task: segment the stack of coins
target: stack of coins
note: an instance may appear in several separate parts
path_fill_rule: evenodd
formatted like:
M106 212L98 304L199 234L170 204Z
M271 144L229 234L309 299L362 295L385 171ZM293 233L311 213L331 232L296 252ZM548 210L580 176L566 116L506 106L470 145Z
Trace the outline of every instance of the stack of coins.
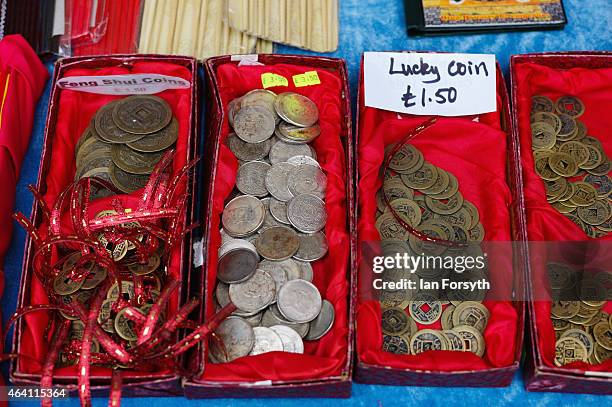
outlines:
M558 211L566 216L583 229L588 236L595 238L607 235L612 229L612 204L610 198L612 191L612 182L609 174L612 168L611 162L598 139L588 135L587 127L579 118L586 111L582 101L574 96L562 96L555 102L545 96L538 95L532 98L532 112L531 116L532 144L536 171L545 182L547 200Z
M163 99L155 96L132 96L113 101L101 107L93 117L89 126L81 136L75 148L76 169L75 180L85 177L98 177L110 182L125 193L130 193L145 186L153 169L165 152L176 142L178 135L178 122L173 116L171 108Z
M133 320L125 316L127 306L135 307L146 317L153 304L158 298L165 280L165 272L159 255L155 253L149 257L148 264L140 264L135 252L135 246L126 241L122 244L112 245L101 232L97 239L112 256L119 271L123 276L121 291L116 281L108 290L97 320L103 330L110 334L114 340L129 349L135 347L138 337ZM65 305L76 300L85 306L110 277L107 269L99 264L92 262L84 264L88 272L86 278L80 280L69 278L81 256L81 251L67 254L61 270L52 282L53 291ZM83 336L84 324L77 317L61 312L64 318L72 320L68 341L58 358L58 363L63 366L76 364L79 360L78 345ZM113 209L97 213L96 218L101 218L118 214ZM94 354L103 350L94 337L91 350ZM135 279L140 281L140 293L136 299ZM133 227L138 227L138 222L133 222ZM118 365L112 367L127 368Z
M594 364L601 364L612 357L612 316L601 309L606 305L607 290L605 282L609 280L609 272L601 271L594 274L581 273L566 264L550 262L546 265L554 300L551 306L551 317L556 339L556 350L554 363L559 366L578 361ZM573 298L578 300L564 300Z
M472 203L464 199L460 191L457 178L452 174L426 161L421 151L412 145L408 144L401 147L391 160L382 186L376 196L377 205L376 226L380 234L382 255L393 258L398 254L416 256L427 254L436 256L483 255L480 246L485 234L478 210ZM408 290L381 290L380 295L382 313L383 351L399 354L417 354L431 350L444 350L467 351L483 356L485 348L483 333L488 323L489 311L481 303L486 295L485 290L463 291L448 289L442 292L434 290ZM418 268L413 275L408 269L387 269L382 276L383 281L399 282L404 280L440 281L444 278L459 280L479 280L486 276L486 269L475 269L457 273L451 269L434 269ZM390 206L404 222L428 236L465 245L465 247L452 247L427 243L410 233L395 217L385 200L386 194ZM422 326L431 326L440 321L442 329L419 329L417 323ZM395 148L391 144L386 150L387 155Z
M311 263L326 255L328 248L326 237L323 231L327 218L325 206L326 176L316 159L315 151L307 144L319 136L318 109L310 99L295 93L276 94L265 90L255 90L229 103L229 121L236 133L228 136L226 143L239 161L235 192L225 206L222 216L222 244L219 250L215 296L219 308L232 303L239 309L219 326L211 342L210 361L221 363L245 356L277 351L304 353L303 340L318 340L330 330L334 322L335 314L333 305L322 297L316 286L312 284L313 274Z

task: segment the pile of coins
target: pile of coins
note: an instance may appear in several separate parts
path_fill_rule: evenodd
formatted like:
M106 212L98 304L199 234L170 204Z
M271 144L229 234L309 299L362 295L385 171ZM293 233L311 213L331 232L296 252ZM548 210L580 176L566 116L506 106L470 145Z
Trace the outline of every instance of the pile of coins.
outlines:
M103 106L96 112L89 125L80 138L75 149L76 169L75 180L85 177L98 177L111 183L124 193L130 193L145 186L155 166L166 151L176 142L178 135L178 122L173 116L171 108L163 99L155 96L132 96L113 101Z
M134 347L138 338L135 323L124 314L129 305L146 317L154 302L158 299L165 280L165 272L159 254L153 253L146 264L141 264L135 252L135 246L126 241L122 244L111 245L102 233L97 239L112 256L119 271L124 275L120 291L117 282L111 285L107 292L98 316L97 321L102 329L111 335L114 340L129 349ZM85 263L84 267L88 273L85 279L69 278L81 256L81 252L67 253L60 272L52 281L53 292L65 305L75 300L87 307L95 293L110 277L106 268L94 262ZM58 363L63 366L76 364L79 358L78 345L83 336L84 324L77 317L61 312L64 318L72 320L68 340L58 358ZM91 352L95 354L102 351L99 343L93 338ZM118 214L113 210L107 210L99 213L96 219ZM140 281L138 290L134 287L136 278ZM117 365L121 368L128 367ZM136 226L139 222L133 222ZM160 321L164 319L162 314Z
M556 339L556 350L554 363L559 367L577 361L585 362L591 364L601 364L612 357L612 316L601 309L607 304L607 296L606 281L610 281L609 272L601 271L594 274L581 273L566 264L550 262L546 266L554 300L551 307L551 317ZM569 298L576 298L581 300L564 300Z
M393 156L381 188L376 195L377 206L376 227L380 234L382 255L388 257L406 253L412 256L427 254L439 256L446 255L483 255L480 246L485 234L478 210L472 203L464 199L459 189L458 180L454 175L426 161L421 151L409 144L405 144ZM383 351L399 354L417 354L431 350L470 351L479 356L484 356L485 344L483 333L489 320L489 312L482 303L487 293L483 290L466 291L448 289L442 292L435 290L407 290L383 290L379 293L382 312ZM383 281L399 282L405 279L417 282L421 280L440 281L443 277L455 280L478 280L486 276L486 269L474 269L459 273L447 268L429 269L419 267L413 275L408 269L386 269L382 276ZM408 225L428 236L465 245L465 247L453 247L425 242L411 233L395 218L390 208ZM419 329L419 326L432 326L440 321L441 329ZM386 150L387 155L395 148L392 144ZM385 199L385 194L389 202L389 207Z
M275 351L304 353L303 340L318 340L331 329L335 319L334 306L322 297L316 286L312 284L313 274L311 263L326 255L328 248L326 236L322 231L328 219L324 202L327 179L318 162L314 151L307 143L319 136L318 109L310 99L295 93L276 94L266 90L255 90L229 103L229 121L235 132L228 136L226 143L239 161L236 182L236 189L225 206L222 215L222 244L219 251L215 297L219 309L232 302L237 308L233 315L221 323L211 341L210 358L212 362L225 363L240 357Z
M587 127L579 118L585 111L585 106L581 100L573 96L562 96L555 102L545 96L536 95L532 99L531 122L533 151L536 171L545 183L547 199L552 206L582 228L589 237L596 238L607 235L612 229L612 204L610 198L612 191L612 181L609 175L612 165L601 144L597 138L588 135Z

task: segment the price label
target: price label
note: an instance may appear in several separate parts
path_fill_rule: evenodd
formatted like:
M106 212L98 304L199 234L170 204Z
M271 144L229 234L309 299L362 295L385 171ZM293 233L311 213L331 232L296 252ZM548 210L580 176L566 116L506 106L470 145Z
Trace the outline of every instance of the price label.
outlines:
M319 77L317 71L310 71L302 74L294 75L292 79L296 87L301 87L317 85L322 84Z
M77 76L65 77L58 80L57 84L59 88L99 94L114 95L148 95L158 93L165 90L172 89L187 89L191 87L190 82L184 79L172 76L155 74L127 74L125 75L87 76Z
M461 116L493 112L497 110L495 55L489 54L442 54L365 52L364 60L365 106L402 113L420 115Z
M288 80L284 77L280 75L273 73L263 73L261 76L262 85L264 89L272 87L283 86L288 86Z

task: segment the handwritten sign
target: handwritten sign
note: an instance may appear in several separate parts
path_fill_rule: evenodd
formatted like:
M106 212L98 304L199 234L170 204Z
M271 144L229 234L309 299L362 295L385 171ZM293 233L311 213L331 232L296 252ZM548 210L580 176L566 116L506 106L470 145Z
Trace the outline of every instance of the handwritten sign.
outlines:
M165 90L172 89L187 89L191 87L190 82L181 78L172 76L155 74L127 74L125 75L87 76L75 76L65 77L58 80L57 84L60 88L98 94L115 95L148 95L158 93Z
M301 87L317 85L322 84L319 77L317 71L309 71L302 74L292 76L295 87Z
M483 54L445 54L409 53L365 52L364 59L365 105L371 107L402 113L421 115L459 116L479 114L496 111L496 76L495 55Z
M282 86L288 86L288 80L284 77L280 75L273 73L268 73L261 74L261 79L263 88L266 89L271 87Z

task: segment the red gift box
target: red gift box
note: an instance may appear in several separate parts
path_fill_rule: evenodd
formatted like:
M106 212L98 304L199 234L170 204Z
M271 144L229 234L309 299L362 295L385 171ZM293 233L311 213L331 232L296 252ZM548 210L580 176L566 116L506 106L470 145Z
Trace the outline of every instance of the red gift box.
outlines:
M355 378L356 382L393 385L484 387L508 386L519 366L523 337L523 325L525 310L523 299L525 269L524 256L526 236L522 200L522 188L518 139L512 131L509 100L501 70L497 66L497 111L476 116L456 118L439 118L434 126L411 141L434 164L451 172L458 178L462 194L478 208L487 236L485 240L501 241L506 248L513 246L512 252L506 249L507 257L503 270L490 267L489 274L493 286L511 286L514 290L506 292L503 300L485 301L491 315L484 337L487 345L486 358L481 358L469 352L432 351L417 355L396 355L382 351L382 341L380 304L368 295L372 269L360 264L362 253L358 254L354 267L364 267L360 276L360 294L357 307L356 349L357 355ZM380 241L380 236L374 225L374 216L376 209L375 193L380 185L379 169L383 163L384 147L402 140L408 133L429 118L424 116L414 116L379 110L364 105L363 60L358 98L358 121L356 167L358 172L357 203L359 218L357 223L358 247L370 241Z
M246 357L224 364L212 364L207 361L207 346L201 346L190 369L195 374L183 383L187 398L300 397L349 397L351 392L352 364L354 269L350 264L355 249L353 227L354 214L353 201L353 180L350 99L346 67L343 60L331 58L281 55L260 55L247 57L238 65L241 58L227 56L211 58L205 63L208 82L207 129L204 183L208 188L203 197L205 234L202 246L204 255L200 284L194 295L205 299L205 306L201 311L201 321L208 321L215 311L213 296L216 276L217 251L220 245L220 217L224 204L234 185L238 161L223 143L230 130L227 118L227 106L229 102L253 89L262 88L262 73L274 73L287 79L288 86L278 86L268 88L277 93L289 91L300 93L312 99L319 107L322 134L310 145L316 149L318 158L328 178L327 195L328 222L325 231L328 238L329 252L324 258L314 263L314 282L324 297L335 305L336 319L331 331L318 341L306 342L304 355L278 352ZM321 84L296 87L291 77L316 70Z
M575 95L585 103L585 114L579 118L587 127L590 135L599 138L608 156L612 156L612 138L607 137L612 121L608 113L612 79L612 52L570 52L566 53L544 53L512 56L510 65L513 106L512 114L515 125L514 131L521 144L521 162L523 173L528 241L596 242L588 238L582 229L547 204L543 183L535 172L531 143L532 136L530 127L531 97L535 95L545 95L553 99L566 95ZM529 276L527 282L530 298L528 310L528 349L525 367L525 383L527 390L581 393L612 394L612 359L598 365L588 365L579 361L563 367L556 367L553 362L555 355L555 336L550 316L551 302L541 295L548 290L545 266L532 251L528 260ZM608 235L596 241L608 242L612 236ZM609 300L605 310L610 311Z
M192 85L187 89L166 90L157 94L169 103L179 123L179 135L172 169L174 173L199 155L197 137L198 120L197 65L196 59L185 57L142 55L115 55L98 57L80 57L61 59L56 63L47 119L37 187L47 204L54 202L57 195L71 182L75 172L74 149L77 141L98 108L116 97L61 89L57 84L58 80L67 76L84 75L103 75L137 73L153 73L180 76ZM10 373L11 381L18 385L39 385L41 378L41 365L47 350L48 343L44 339L43 333L49 317L43 311L24 316L17 321L12 343L12 352L23 356L11 362ZM180 375L169 369L161 372L144 372L124 371L122 394L128 396L164 396L181 394ZM25 252L18 304L18 309L48 302L43 287L33 274L32 263L36 247L29 237L25 244ZM192 260L192 237L189 233L172 253L169 273L181 282L182 287L173 294L169 303L170 311L183 304L183 294L188 286ZM94 366L91 371L91 389L94 396L108 395L111 369ZM77 382L76 365L54 369L53 384L75 392ZM35 227L39 227L43 222L41 209L35 202L30 220ZM189 203L184 222L188 225L196 221L195 206ZM195 190L195 176L187 184L187 194Z

